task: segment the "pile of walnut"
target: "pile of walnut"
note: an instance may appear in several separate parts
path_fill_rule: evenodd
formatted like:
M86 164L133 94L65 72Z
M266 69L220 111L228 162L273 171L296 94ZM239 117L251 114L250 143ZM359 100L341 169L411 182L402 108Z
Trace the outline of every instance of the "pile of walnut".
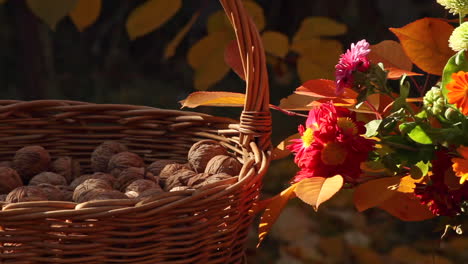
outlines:
M214 140L202 140L193 145L188 154L188 163L183 164L172 160L157 160L146 166L143 159L135 153L129 152L126 146L116 141L107 141L98 146L91 155L91 168L94 173L81 175L80 163L70 157L60 157L52 161L48 152L42 146L26 146L17 151L12 161L6 161L0 162L0 201L11 203L30 201L72 201L78 203L95 200L142 198L167 191L173 191L199 188L207 184L239 175L242 165L238 160L230 155L224 147Z

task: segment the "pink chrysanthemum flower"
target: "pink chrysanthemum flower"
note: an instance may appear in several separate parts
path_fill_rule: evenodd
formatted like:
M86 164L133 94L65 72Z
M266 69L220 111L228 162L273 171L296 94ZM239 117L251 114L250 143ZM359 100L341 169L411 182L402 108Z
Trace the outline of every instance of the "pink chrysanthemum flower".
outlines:
M299 125L300 139L292 140L292 144L288 146L289 150L296 154L294 161L301 169L295 177L293 181L297 182L303 179L316 176L325 177L331 177L338 174L342 175L347 182L352 182L361 174L360 163L366 160L369 152L374 148L374 141L364 138L362 135L365 131L364 123L356 121L356 114L345 108L335 106L331 103L325 103L318 107L312 109L306 122L306 126Z
M335 67L336 85L336 94L341 95L345 88L351 88L353 84L353 72L355 71L366 72L370 66L370 62L367 57L370 51L369 47L369 43L365 40L361 40L355 44L351 44L351 48L341 55L338 63Z

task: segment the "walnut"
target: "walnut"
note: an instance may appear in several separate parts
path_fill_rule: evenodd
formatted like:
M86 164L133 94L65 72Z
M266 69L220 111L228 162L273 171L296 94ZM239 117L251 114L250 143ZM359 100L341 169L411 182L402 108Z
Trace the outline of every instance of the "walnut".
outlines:
M190 178L187 184L188 187L194 188L196 189L202 186L201 184L203 184L210 175L211 177L211 174L205 173L200 173Z
M164 190L158 185L154 188L147 189L140 193L139 194L137 198L140 198L138 199L149 197L157 194L164 193ZM128 197L128 194L127 195Z
M73 196L74 188L73 190L70 186L62 185L58 185L54 187L56 187L60 190L63 196L63 201L73 201Z
M57 187L51 184L46 183L43 183L36 185L43 190L47 197L47 200L52 201L63 201L65 200L64 193Z
M80 175L81 171L80 163L76 160L74 160L70 157L66 156L62 157L60 157L53 161L50 167L51 171L61 175L66 179L69 184L72 180Z
M17 172L15 170L8 167L0 167L0 194L7 194L12 190L23 185L21 178Z
M44 171L48 168L50 161L50 156L48 152L44 148L40 146L27 146L20 149L16 152L12 162L12 166L18 173L21 177L24 183L28 183L31 177Z
M205 173L213 174L222 173L226 173L230 175L235 176L239 175L242 165L237 159L230 156L224 155L218 155L214 157L213 157L208 163L205 169Z
M209 184L234 177L235 176L230 175L226 173L221 173L210 175L211 174L202 173L204 174L199 174L194 177L189 181L188 186L192 188L197 189Z
M38 185L44 183L50 184L53 185L66 185L67 183L66 179L62 176L56 173L50 172L42 172L42 173L35 175L37 176L32 177L29 183L29 185Z
M9 203L13 203L31 201L47 201L47 195L40 187L36 186L22 186L16 188L9 193L5 200L5 201Z
M133 182L140 179L145 179L153 181L157 184L156 179L151 173L147 172L146 172L144 168L129 167L121 172L116 181L114 184L114 188L123 192L126 190L127 186L131 184Z
M138 197L140 193L148 189L160 187L159 186L155 181L144 179L139 179L134 181L126 187L125 191L125 195L130 198L134 198Z
M203 140L194 144L190 149L188 153L188 160L192 167L196 172L203 172L206 166L210 159L217 155L228 155L227 150L220 144L216 141L212 140Z
M140 167L144 167L144 162L142 158L136 154L131 152L121 152L111 157L109 161L108 167L108 171L115 177L119 177L117 176L124 170L130 167L134 167L138 168Z
M94 172L107 172L108 170L107 166L112 156L120 152L126 151L128 150L126 146L116 141L105 141L94 150L91 156L91 167Z
M75 188L73 195L73 199L75 202L79 202L83 199L87 192L91 191L92 190L101 189L112 190L112 186L106 181L102 179L87 179L82 183Z
M8 195L9 194L1 194L0 197L0 202L5 202L6 198Z
M177 186L187 186L187 184L190 178L194 177L197 173L191 170L185 169L181 169L183 170L178 170L175 174L171 175L166 181L163 189L167 191Z
M161 186L165 186L166 184L167 179L178 171L184 169L190 169L190 166L187 164L171 163L173 164L167 164L161 171L159 175L159 182Z
M11 168L13 164L11 161L1 161L0 163L0 167L7 167Z
M173 160L159 159L157 160L156 160L149 165L147 166L147 170L156 176L159 175L166 165L171 164L178 164L178 162Z
M93 174L88 174L82 175L74 179L70 185L71 188L74 189L83 182L88 179L102 179L106 181L112 186L113 186L116 180L113 176L107 173L97 172Z
M128 199L128 198L125 194L121 192L116 190L100 189L95 189L88 192L87 192L81 196L80 197L76 202L79 203L96 200L102 200L121 199Z

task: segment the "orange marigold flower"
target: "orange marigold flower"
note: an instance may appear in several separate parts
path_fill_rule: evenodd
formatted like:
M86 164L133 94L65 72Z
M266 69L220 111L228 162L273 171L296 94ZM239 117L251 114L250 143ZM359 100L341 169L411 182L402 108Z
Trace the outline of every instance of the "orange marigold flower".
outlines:
M463 157L461 158L452 158L453 166L452 164L453 172L454 170L456 176L460 177L460 184L464 183L468 177L468 147L462 146L460 146L457 150L457 152Z
M468 72L461 71L452 74L452 82L448 83L446 87L448 91L447 97L450 104L455 104L461 110L464 115L468 115Z

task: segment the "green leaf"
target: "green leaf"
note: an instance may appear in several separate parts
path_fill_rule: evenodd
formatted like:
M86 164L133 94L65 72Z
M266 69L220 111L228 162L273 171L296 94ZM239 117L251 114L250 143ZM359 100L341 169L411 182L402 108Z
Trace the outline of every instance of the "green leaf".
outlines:
M411 122L405 122L407 123L403 123L399 125L399 129L402 134L406 134L410 132L411 130L415 128L416 124L417 123Z
M446 85L452 81L452 74L457 72L459 71L463 71L468 72L468 62L464 54L464 51L460 51L449 59L443 71L441 88L444 95L446 98L448 92L446 88Z
M429 170L429 166L430 162L425 163L424 161L419 161L419 162L415 164L421 171L422 172L422 176L428 175L427 174Z
M366 131L365 136L368 137L376 136L378 134L378 130L383 120L379 119L377 119L369 122L365 125L366 129Z
M426 132L420 125L416 125L408 134L409 137L414 141L421 144L432 144L433 142L431 138Z

